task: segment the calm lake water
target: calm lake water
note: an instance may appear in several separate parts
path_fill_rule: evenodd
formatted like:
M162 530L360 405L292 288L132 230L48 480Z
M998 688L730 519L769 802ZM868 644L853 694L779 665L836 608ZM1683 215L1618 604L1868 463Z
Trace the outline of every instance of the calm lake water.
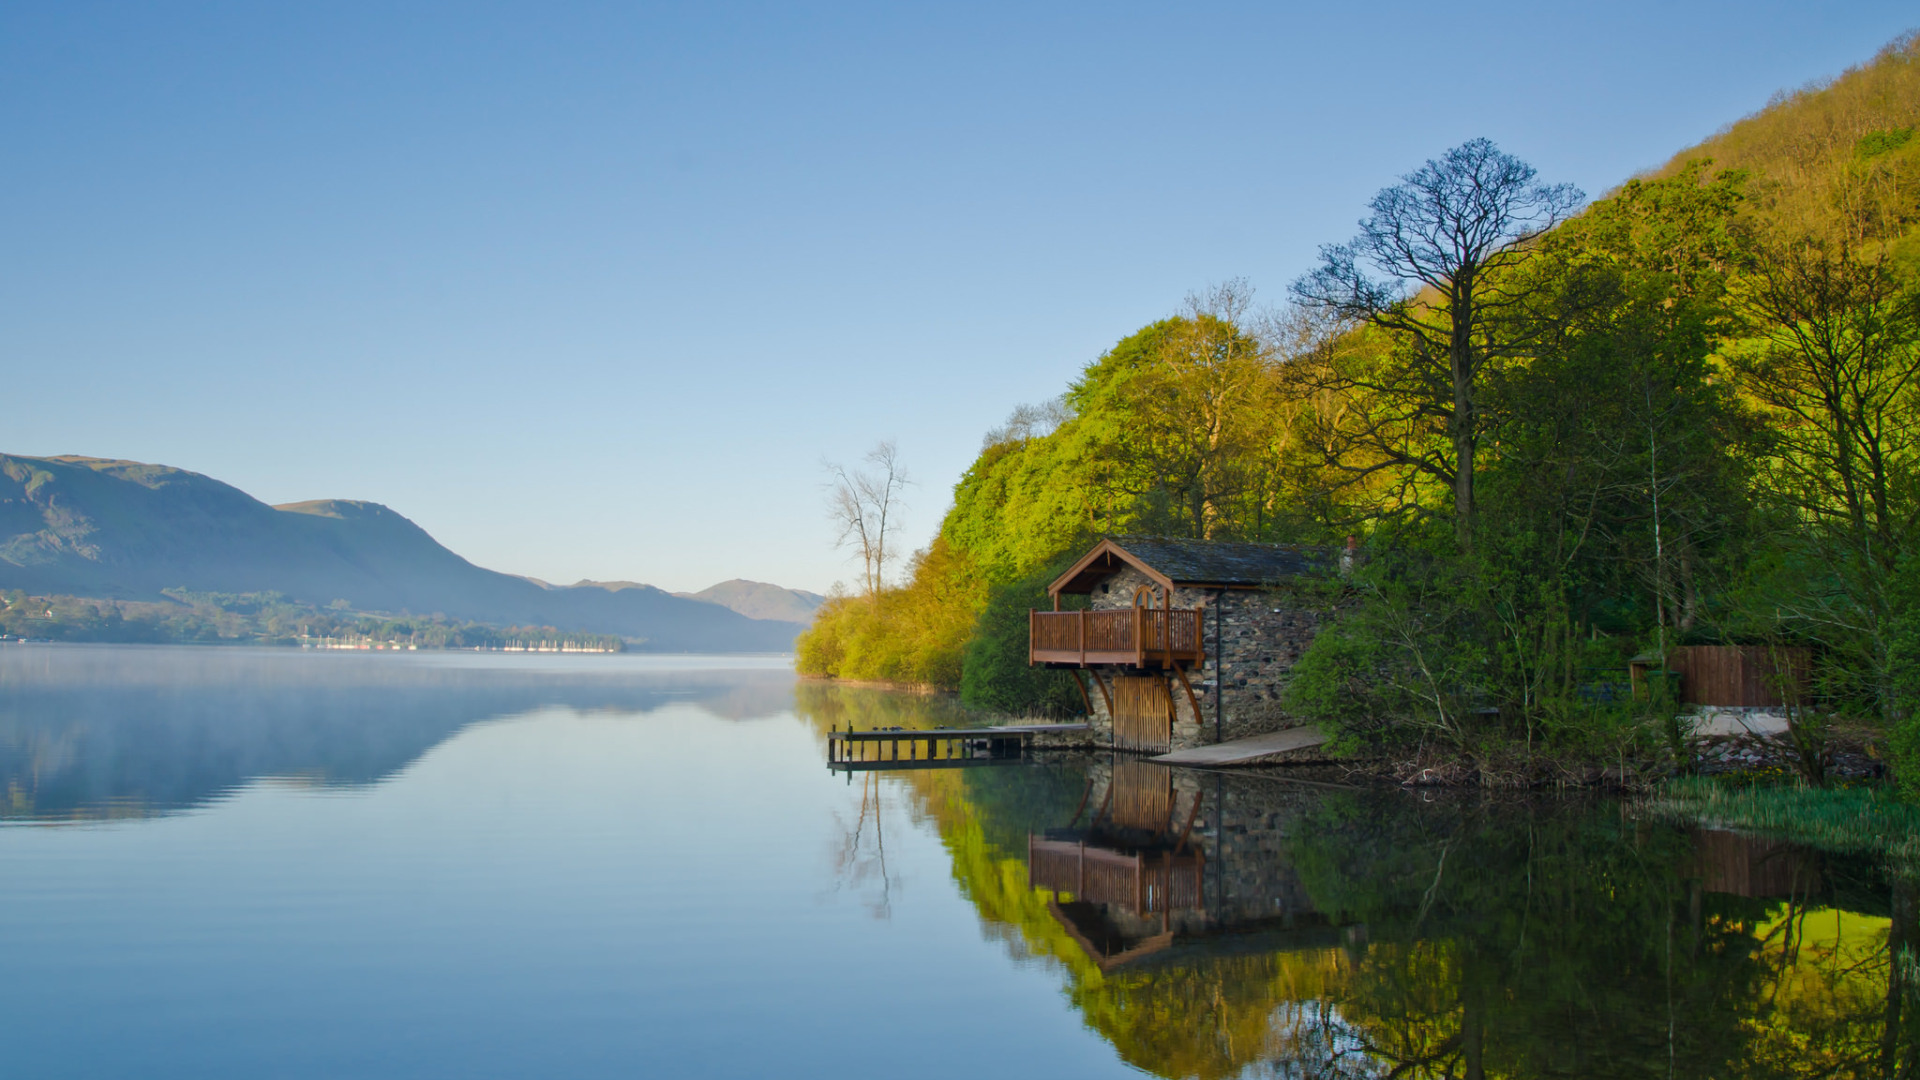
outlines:
M784 659L306 653L262 650L4 646L0 663L0 1070L10 1077L148 1077L988 1077L1737 1077L1886 1075L1912 1055L1911 1009L1888 944L1913 938L1914 896L1871 862L1645 820L1617 803L1346 790L1267 777L1176 771L1095 754L1049 754L1021 764L843 776L824 765L828 726L951 724L940 701L795 683Z

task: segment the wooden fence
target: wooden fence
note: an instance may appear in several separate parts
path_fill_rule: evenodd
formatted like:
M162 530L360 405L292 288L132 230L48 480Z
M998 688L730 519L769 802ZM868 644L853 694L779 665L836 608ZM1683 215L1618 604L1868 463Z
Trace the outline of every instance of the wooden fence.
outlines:
M1702 879L1702 887L1709 892L1728 893L1751 898L1772 898L1811 894L1823 888L1819 855L1796 846L1726 830L1702 829L1694 834L1693 873Z
M1680 701L1690 704L1726 707L1764 707L1806 704L1810 692L1812 660L1810 649L1798 647L1746 646L1687 646L1674 649L1667 659L1667 668L1680 674Z

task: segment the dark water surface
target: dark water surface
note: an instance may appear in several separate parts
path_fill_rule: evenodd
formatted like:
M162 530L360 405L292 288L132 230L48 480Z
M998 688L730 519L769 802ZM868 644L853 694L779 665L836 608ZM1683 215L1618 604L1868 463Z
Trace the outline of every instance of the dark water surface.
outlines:
M953 724L939 701L795 683L784 659L304 653L260 650L4 646L0 664L0 1072L7 1076L556 1077L642 1076L1869 1077L1912 1068L1912 969L1892 957L1914 934L1914 895L1870 861L1656 822L1614 802L1507 800L1339 789L1259 776L1177 771L1096 754L1049 754L1024 764L843 776L823 764L827 727Z

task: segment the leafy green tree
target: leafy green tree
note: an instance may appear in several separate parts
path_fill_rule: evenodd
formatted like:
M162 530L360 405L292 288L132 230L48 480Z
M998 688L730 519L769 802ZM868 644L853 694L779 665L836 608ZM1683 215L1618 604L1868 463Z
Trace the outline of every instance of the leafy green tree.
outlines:
M1085 712L1085 703L1072 674L1029 665L1029 611L1048 608L1052 602L1045 589L1066 566L1058 561L1042 572L1016 582L991 586L986 604L964 653L960 686L961 700L968 705L1010 713L1070 715ZM1063 607L1079 607L1082 598L1063 596Z

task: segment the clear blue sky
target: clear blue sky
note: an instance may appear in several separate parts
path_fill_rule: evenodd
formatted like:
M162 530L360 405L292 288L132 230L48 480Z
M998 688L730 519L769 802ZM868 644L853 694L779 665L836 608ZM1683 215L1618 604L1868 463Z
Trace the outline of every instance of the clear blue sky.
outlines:
M1841 72L1920 20L1906 3L1320 4L889 5L334 3L17 3L0 6L0 346L6 397L0 451L126 457L204 471L271 502L342 496L388 503L479 564L554 580L629 578L685 590L737 575L819 590L851 575L821 514L820 459L851 459L891 435L919 480L906 532L928 540L982 434L1019 403L1049 398L1103 348L1210 283L1241 276L1274 301L1324 242L1346 239L1371 193L1448 146L1479 135L1596 194L1764 105L1772 93Z

